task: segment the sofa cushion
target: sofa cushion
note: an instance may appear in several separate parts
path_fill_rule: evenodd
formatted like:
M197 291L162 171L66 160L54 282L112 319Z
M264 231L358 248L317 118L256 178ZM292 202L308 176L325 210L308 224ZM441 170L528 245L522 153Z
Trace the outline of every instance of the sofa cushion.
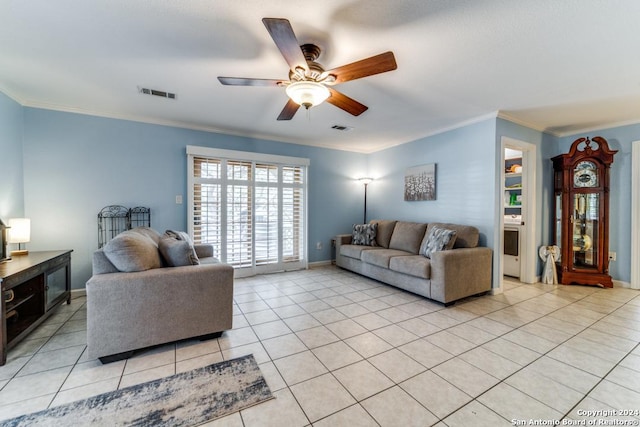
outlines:
M352 244L355 245L376 246L377 223L371 223L369 224L354 224L352 234Z
M420 245L424 237L427 226L425 223L419 223L398 221L396 224L390 241L389 248L405 251L414 254L419 254Z
M167 265L173 267L189 265L198 265L200 262L196 253L193 243L188 234L180 231L167 230L160 240L158 247Z
M374 265L385 268L389 268L390 259L394 257L412 255L408 253L409 252L393 249L382 249L378 250L366 250L361 253L361 260L366 263Z
M430 279L431 266L430 259L420 255L413 255L409 256L401 256L391 257L389 267L391 270L417 277L426 279Z
M121 272L130 272L143 271L155 268L160 268L162 265L158 247L152 238L142 233L131 230L127 230L119 234L112 239L103 247L103 251L108 260Z
M369 223L377 223L377 229L376 242L378 246L385 248L389 248L389 245L393 231L397 221L393 220L373 220Z
M427 235L425 235L425 240L432 227L436 226L442 228L450 229L456 231L456 240L453 248L473 248L478 246L479 238L479 231L476 227L470 226L447 223L430 223L427 229ZM419 252L423 254L423 251Z
M449 250L453 248L456 238L456 231L454 230L433 226L428 233L423 245L421 245L423 248L421 254L430 259L432 253L435 252L445 250Z
M378 249L383 249L378 246L351 245L350 245L340 245L340 255L351 258L357 259L361 259L362 252L364 251Z

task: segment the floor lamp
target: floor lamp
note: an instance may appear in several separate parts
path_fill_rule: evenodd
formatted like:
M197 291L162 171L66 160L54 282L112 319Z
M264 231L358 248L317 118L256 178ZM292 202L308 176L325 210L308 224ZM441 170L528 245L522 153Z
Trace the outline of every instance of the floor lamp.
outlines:
M367 185L373 181L373 179L368 177L362 177L364 178L359 178L359 180L363 185L364 183L364 217L363 224L367 223L366 219L367 217Z

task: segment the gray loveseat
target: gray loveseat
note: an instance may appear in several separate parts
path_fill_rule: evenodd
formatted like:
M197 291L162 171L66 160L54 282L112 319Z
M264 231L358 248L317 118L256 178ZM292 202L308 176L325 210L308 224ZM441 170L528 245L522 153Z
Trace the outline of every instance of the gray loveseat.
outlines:
M93 275L86 284L87 306L87 341L89 358L97 358L106 363L131 356L134 350L184 339L196 337L206 338L220 336L222 332L232 328L233 304L233 268L213 258L213 248L209 245L193 245L183 232L180 236L162 236L152 229L141 227L120 234L93 254Z
M364 244L352 244L352 235L337 235L336 240L336 264L343 268L448 305L462 298L486 292L491 289L492 249L478 246L479 232L476 227L443 223L419 223L388 220L373 220L370 224L376 223L375 240ZM437 250L430 253L430 258L424 256L428 238L434 227L449 231L454 230L455 237L451 250Z

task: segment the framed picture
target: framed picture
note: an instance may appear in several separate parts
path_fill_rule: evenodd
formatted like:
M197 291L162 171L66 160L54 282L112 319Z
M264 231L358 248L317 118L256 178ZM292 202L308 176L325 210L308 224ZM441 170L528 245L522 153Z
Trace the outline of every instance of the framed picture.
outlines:
M436 177L435 173L436 169L436 163L408 168L405 173L404 196L404 201L427 201L436 199Z

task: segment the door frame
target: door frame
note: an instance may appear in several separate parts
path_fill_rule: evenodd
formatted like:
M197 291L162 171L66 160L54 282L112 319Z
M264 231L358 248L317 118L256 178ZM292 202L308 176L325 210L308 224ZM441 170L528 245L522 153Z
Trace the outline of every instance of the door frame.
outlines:
M497 222L499 227L498 264L498 276L497 278L501 289L504 269L503 263L504 241L504 211L505 153L506 148L522 151L522 164L523 168L522 181L522 191L523 199L521 212L524 224L521 228L520 237L521 241L520 250L520 281L526 283L536 283L539 279L536 273L537 265L536 235L537 223L536 213L537 209L536 203L537 187L537 145L508 137L502 136L500 147L500 190L498 195L499 217Z
M640 263L634 262L640 258L640 180L640 140L632 142L632 175L631 190L632 194L631 201L631 275L630 280L632 289L640 289Z

